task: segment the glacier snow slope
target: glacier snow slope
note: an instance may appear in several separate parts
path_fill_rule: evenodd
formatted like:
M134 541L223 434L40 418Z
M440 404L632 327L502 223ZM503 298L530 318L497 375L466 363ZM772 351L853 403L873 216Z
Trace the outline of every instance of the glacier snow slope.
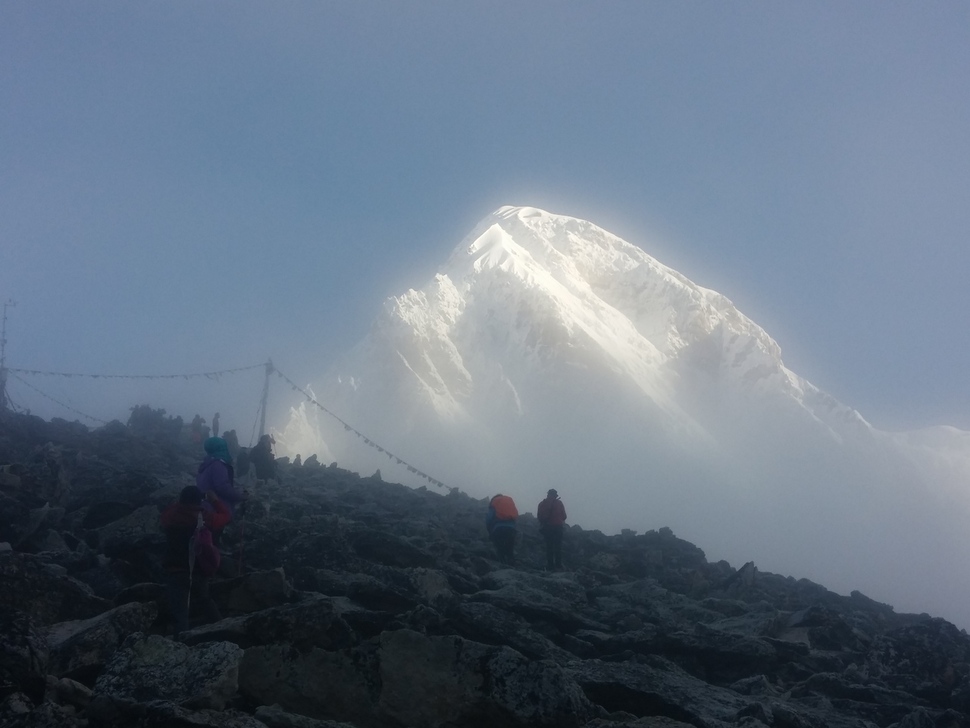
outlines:
M525 207L503 207L483 220L457 248L429 285L388 300L369 334L322 378L318 400L355 428L436 479L482 497L502 491L514 495L522 510L532 510L550 486L559 489L573 523L609 531L666 527L736 565L753 559L762 569L808 577L844 593L856 589L908 611L929 611L970 627L970 578L952 567L970 556L962 535L970 516L965 486L970 470L970 435L947 427L912 433L878 432L859 414L784 367L777 342L719 293L699 286L636 247L585 221ZM384 477L416 485L427 484L316 408L300 405L277 438L282 452L310 454L366 474L382 467Z

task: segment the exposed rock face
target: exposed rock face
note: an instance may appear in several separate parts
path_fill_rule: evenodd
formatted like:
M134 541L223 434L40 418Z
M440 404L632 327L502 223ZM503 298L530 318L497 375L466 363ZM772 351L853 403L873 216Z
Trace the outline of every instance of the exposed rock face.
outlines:
M92 432L74 425L8 417L0 421L0 510L0 533L11 540L0 547L0 726L208 726L230 728L472 728L492 727L663 728L743 726L750 728L935 728L970 725L970 637L945 620L902 614L859 593L839 597L814 583L708 561L701 550L665 529L612 536L567 527L562 572L548 574L534 517L520 516L516 569L500 566L483 531L484 501L416 490L309 462L302 467L280 466L286 481L261 486L247 512L223 534L223 569L210 588L224 619L205 625L199 613L180 642L172 642L161 562L160 509L191 481L198 455L162 437L157 443L117 424Z

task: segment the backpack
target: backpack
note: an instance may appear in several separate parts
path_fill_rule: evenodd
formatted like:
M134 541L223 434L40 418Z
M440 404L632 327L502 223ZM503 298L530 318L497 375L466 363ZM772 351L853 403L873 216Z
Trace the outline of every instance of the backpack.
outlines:
M221 561L221 554L219 550L214 544L212 538L212 533L208 528L203 526L197 530L192 540L192 552L196 567L204 576L211 577L217 572Z
M505 521L513 521L517 519L518 513L517 509L511 497L505 495L495 496L490 505L494 508L496 520Z

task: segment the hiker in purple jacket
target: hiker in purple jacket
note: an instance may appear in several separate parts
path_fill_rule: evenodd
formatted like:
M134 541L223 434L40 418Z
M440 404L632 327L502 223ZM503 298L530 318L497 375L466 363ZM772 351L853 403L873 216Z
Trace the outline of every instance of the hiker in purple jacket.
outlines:
M199 466L196 478L196 485L204 495L211 490L217 495L219 499L229 507L230 513L234 515L236 504L247 500L249 496L247 491L236 488L234 484L234 472L231 458L226 441L219 437L210 437L205 440L204 445L206 456Z

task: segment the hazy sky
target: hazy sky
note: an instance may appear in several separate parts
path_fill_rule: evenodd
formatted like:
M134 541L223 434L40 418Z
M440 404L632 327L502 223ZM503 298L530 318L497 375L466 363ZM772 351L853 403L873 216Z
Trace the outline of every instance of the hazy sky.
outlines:
M298 382L311 381L365 333L385 297L423 285L477 221L502 204L531 205L590 220L632 242L696 282L725 294L780 342L787 365L885 429L945 423L970 429L970 245L970 3L573 2L141 2L38 3L9 0L0 5L0 300L16 299L8 324L7 366L51 371L158 374L208 371L273 361ZM248 430L258 404L262 375L258 370L213 382L120 383L26 376L31 385L97 418L126 417L126 407L144 400L185 416L221 408L224 424ZM9 388L14 402L44 416L75 417L14 379ZM274 385L273 422L293 400L291 391Z

